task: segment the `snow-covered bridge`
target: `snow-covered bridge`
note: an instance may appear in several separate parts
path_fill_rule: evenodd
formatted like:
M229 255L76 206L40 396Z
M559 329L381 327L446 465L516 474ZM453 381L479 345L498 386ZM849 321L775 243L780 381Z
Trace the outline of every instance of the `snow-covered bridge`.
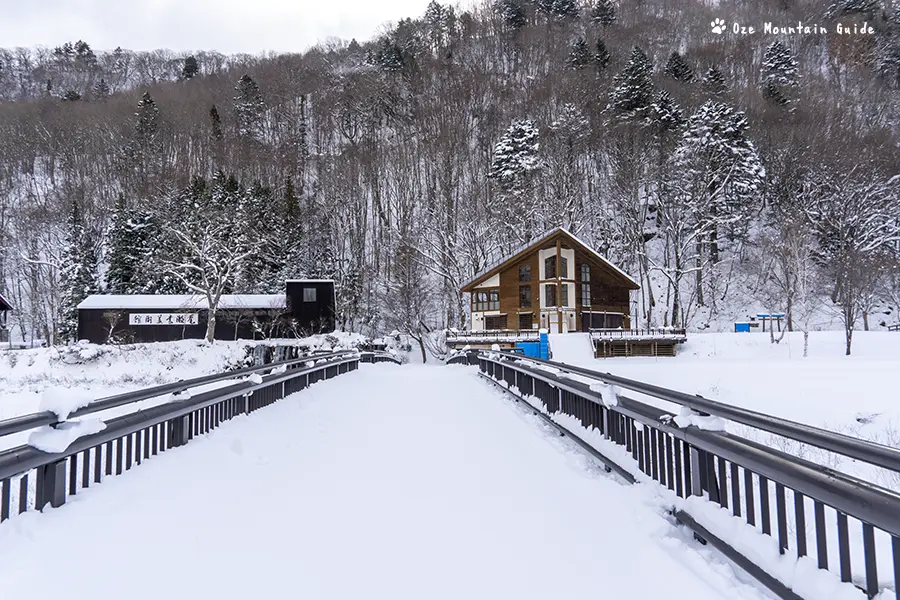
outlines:
M900 470L898 450L616 376L494 351L474 356L477 367L361 364L395 359L388 355L342 351L293 359L113 397L59 413L40 413L0 422L0 438L44 426L27 444L0 452L0 588L5 596L87 598L302 597L325 598L538 598L643 597L832 599L893 598L900 566L900 495L848 474L836 472L726 432L715 423L720 418L788 437L885 469ZM683 409L673 412L622 396L621 388ZM101 424L81 417L126 406L134 408Z
M310 387L247 417L241 416L212 431L207 438L149 459L139 469L77 493L60 509L22 514L0 526L0 588L4 597L112 599L127 598L510 598L671 597L702 599L767 597L758 587L739 582L732 569L674 526L652 499L597 468L550 431L464 367L363 365L359 370Z

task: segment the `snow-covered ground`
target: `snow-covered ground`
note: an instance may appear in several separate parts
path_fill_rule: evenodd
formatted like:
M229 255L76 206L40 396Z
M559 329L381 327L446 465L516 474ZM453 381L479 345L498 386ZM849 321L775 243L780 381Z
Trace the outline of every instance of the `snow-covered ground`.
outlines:
M459 366L365 365L358 371L314 386L249 417L238 417L203 439L148 460L135 470L78 493L64 507L41 514L27 513L0 526L0 583L4 596L103 600L115 598L156 599L162 584L173 598L310 597L320 599L395 598L661 598L675 595L693 600L770 597L755 584L673 524L647 486L625 486L597 468L478 378L474 369ZM103 576L84 578L102 563Z
M844 337L842 331L810 332L809 356L804 359L802 333L786 334L780 344L772 344L768 334L688 333L688 342L678 347L677 357L643 358L638 357L594 359L586 334L551 335L550 344L554 360L643 381L824 428L900 447L900 405L897 401L898 366L900 362L900 333L878 332L854 332L852 356L844 356ZM835 468L874 478L878 483L900 490L900 478L897 474L874 470L839 457L735 424L727 424L728 429ZM629 396L656 404L677 414L679 408L626 391Z

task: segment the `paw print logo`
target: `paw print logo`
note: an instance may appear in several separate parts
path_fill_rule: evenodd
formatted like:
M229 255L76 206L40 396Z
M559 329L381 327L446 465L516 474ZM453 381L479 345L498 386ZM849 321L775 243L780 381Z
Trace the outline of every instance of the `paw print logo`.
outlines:
M711 23L712 32L718 35L722 34L725 30L726 26L725 22L721 19L717 18Z

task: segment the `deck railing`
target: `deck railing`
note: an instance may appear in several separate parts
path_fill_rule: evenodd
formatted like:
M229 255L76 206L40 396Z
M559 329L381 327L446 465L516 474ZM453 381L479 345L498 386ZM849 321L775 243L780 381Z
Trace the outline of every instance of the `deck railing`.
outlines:
M515 330L504 329L500 330L464 331L447 331L447 341L466 340L482 340L501 339L524 339L535 340L539 338L539 330Z
M593 328L589 330L593 338L597 339L636 338L661 338L665 339L676 338L686 338L686 329L661 328L628 329L608 328Z
M872 598L888 587L896 591L900 578L900 494L866 481L715 428L699 427L695 421L680 427L675 416L661 409L620 395L615 403L603 398L604 386L613 385L687 408L698 418L716 416L811 445L891 471L900 472L900 450L859 439L640 382L559 363L496 352L481 352L478 356L482 375L501 385L518 399L528 402L547 421L625 479L634 483L639 472L682 498L697 496L715 504L776 540L780 552L802 557L813 552L819 569L834 571L843 582L851 582ZM739 565L781 598L800 599L795 591L722 538L683 508L673 510L676 519ZM605 439L623 447L632 457L628 465L619 454L608 455L553 419L558 414L573 416L588 430L597 430Z

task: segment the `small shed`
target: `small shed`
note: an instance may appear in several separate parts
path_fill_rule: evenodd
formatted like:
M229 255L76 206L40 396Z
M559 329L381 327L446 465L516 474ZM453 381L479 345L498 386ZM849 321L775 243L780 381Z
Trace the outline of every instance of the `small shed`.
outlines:
M13 310L13 308L10 302L6 300L2 294L0 294L0 342L9 342L8 313Z

